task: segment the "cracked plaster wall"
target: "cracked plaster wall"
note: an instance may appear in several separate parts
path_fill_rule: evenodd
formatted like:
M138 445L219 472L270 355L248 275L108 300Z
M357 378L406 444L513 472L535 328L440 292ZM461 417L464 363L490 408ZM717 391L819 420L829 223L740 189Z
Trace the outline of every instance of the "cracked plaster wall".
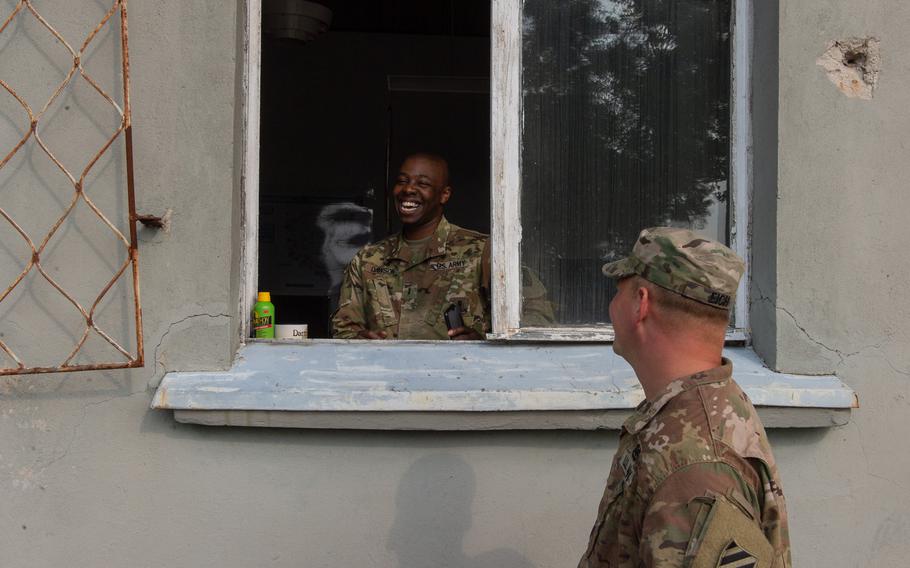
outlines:
M788 495L796 565L803 566L904 566L910 547L900 535L910 530L910 407L910 296L905 289L910 277L910 261L904 244L910 237L907 213L910 209L908 149L910 70L905 54L910 53L910 5L898 0L844 1L829 2L782 2L769 4L780 29L774 45L756 45L756 113L752 307L755 349L777 370L810 374L834 373L857 391L860 404L848 426L823 432L786 432L773 439ZM878 37L881 67L872 99L853 98L836 87L816 61L835 42Z
M236 78L237 7L233 1L130 3L138 198L140 213L173 210L170 233L142 231L140 257L148 366L138 371L0 378L0 565L21 567L70 566L426 566L429 558L446 558L451 566L486 557L502 567L571 565L584 548L616 443L615 432L506 432L449 433L286 431L188 426L176 423L169 414L149 411L150 388L166 370L224 368L232 356L236 244ZM752 322L758 329L754 344L772 366L790 372L835 372L858 392L862 404L847 427L771 432L788 499L796 566L899 566L910 553L905 537L910 527L910 393L908 261L901 244L907 241L907 101L910 67L893 54L910 53L908 5L898 0L844 1L759 4L756 92L756 128ZM880 38L883 64L874 100L849 99L835 89L814 61L834 39L869 35Z
M910 266L902 244L910 234L904 215L910 206L910 195L905 189L910 167L907 161L907 134L910 124L906 111L909 65L900 57L910 49L905 27L910 10L905 3L883 1L867 3L844 2L801 5L786 4L781 11L779 174L777 192L777 252L774 306L778 313L776 367L792 372L813 373L837 372L852 356L879 355L901 369L906 355L897 347L905 344L910 306L903 287L910 277ZM882 68L874 100L850 99L827 82L824 70L806 64L825 51L828 43L842 38L881 36Z

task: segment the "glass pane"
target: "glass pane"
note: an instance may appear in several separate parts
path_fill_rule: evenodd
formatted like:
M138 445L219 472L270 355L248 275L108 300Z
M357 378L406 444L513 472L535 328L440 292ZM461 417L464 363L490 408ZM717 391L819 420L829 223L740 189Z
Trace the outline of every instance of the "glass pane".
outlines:
M535 279L534 297L544 293L555 309L555 325L588 325L609 322L608 306L616 287L600 273L601 264L627 254L641 229L659 225L686 226L726 243L728 239L728 208L731 0L524 0L523 26L522 257L524 277ZM524 310L522 326L541 325Z

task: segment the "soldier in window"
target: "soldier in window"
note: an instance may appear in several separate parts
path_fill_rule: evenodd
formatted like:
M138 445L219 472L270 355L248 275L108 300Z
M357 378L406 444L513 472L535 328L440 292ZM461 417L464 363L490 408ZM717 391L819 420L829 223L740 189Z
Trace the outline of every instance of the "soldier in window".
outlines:
M440 339L481 340L490 329L489 258L489 243L486 235L459 227L447 221L444 215L444 206L452 196L447 161L439 156L423 152L406 157L400 168L393 189L393 202L403 227L401 232L364 247L356 254L345 272L338 307L332 318L333 337L343 339ZM449 306L457 306L462 324L449 330L443 314Z

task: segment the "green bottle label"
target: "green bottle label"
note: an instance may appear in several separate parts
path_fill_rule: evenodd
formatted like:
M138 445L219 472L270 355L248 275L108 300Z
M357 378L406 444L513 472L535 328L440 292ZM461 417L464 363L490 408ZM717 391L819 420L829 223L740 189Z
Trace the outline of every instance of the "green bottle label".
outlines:
M256 338L275 338L275 333L274 325L275 321L275 312L274 305L270 302L256 302L253 309L252 326Z

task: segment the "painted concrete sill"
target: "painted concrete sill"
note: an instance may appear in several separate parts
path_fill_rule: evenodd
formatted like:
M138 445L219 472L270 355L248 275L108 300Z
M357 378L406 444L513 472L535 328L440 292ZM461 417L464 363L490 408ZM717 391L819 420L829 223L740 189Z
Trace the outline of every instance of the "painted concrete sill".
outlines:
M153 399L151 408L174 410L176 421L209 425L397 430L617 429L644 396L629 365L605 344L541 344L493 342L384 342L312 340L304 343L254 342L243 346L231 370L216 372L176 372L165 375ZM766 427L827 427L846 424L856 403L855 393L834 376L800 376L771 372L748 347L731 347L724 354L733 361L735 377L758 408Z

